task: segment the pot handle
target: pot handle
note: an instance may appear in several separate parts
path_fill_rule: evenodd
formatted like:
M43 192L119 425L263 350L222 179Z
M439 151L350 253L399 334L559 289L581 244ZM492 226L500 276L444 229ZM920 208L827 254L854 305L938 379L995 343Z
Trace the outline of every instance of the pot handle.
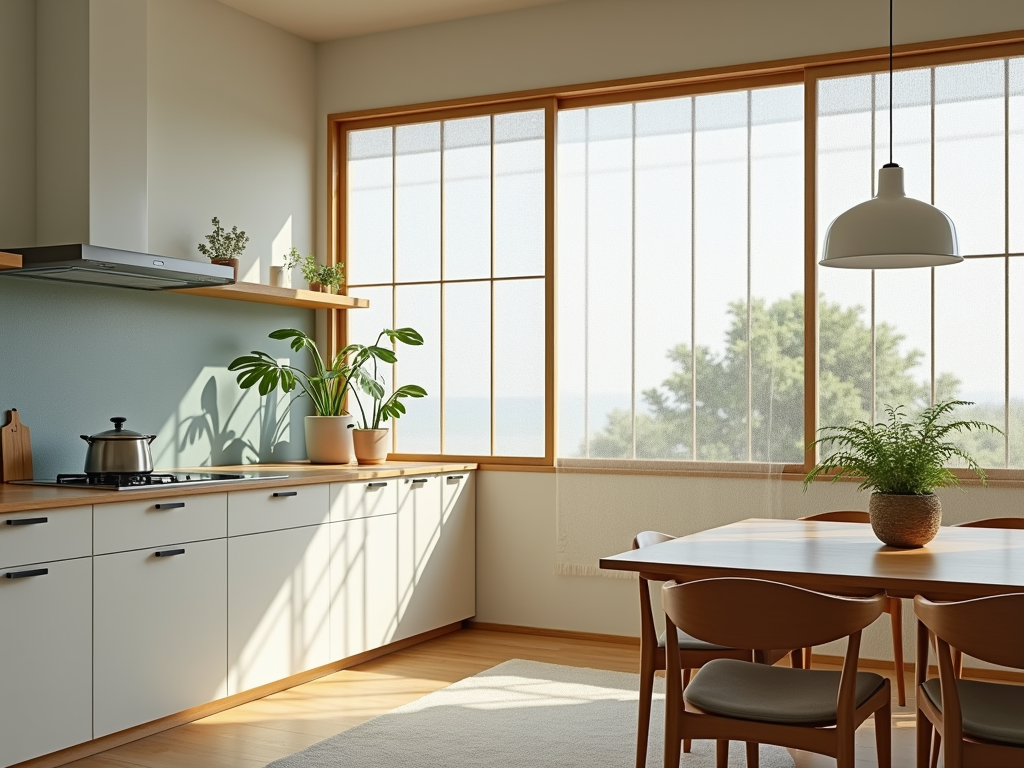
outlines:
M81 440L82 439L91 445L92 443L91 437L87 435L80 435Z
M150 444L155 440L157 436L155 435L145 435L147 436L143 436L147 441Z

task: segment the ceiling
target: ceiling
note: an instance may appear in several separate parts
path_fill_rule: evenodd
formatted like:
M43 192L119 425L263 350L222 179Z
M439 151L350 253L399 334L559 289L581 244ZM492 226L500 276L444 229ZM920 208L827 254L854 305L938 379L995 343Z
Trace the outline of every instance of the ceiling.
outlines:
M315 42L323 42L335 39L523 8L558 3L566 0L219 0L225 4L294 34Z

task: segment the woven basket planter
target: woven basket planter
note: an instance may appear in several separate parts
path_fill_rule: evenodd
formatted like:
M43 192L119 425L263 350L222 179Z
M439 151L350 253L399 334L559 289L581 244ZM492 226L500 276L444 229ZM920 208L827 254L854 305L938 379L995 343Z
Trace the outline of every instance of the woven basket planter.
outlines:
M896 495L872 493L869 503L869 510L872 529L877 538L889 546L900 548L919 548L927 544L937 535L941 522L941 506L939 498L933 494L919 495Z

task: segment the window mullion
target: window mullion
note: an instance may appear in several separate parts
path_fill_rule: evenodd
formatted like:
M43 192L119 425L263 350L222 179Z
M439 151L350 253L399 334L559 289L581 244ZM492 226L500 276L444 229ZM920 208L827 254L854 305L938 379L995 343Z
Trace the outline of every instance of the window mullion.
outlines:
M636 103L631 105L631 240L630 291L631 311L630 320L631 390L630 416L631 430L631 457L635 460L636 456L636 220L637 175L636 170Z

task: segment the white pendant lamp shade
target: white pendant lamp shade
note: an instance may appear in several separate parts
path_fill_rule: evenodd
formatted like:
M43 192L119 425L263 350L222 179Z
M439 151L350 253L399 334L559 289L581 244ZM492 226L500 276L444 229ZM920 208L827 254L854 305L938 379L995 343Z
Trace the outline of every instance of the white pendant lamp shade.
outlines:
M877 193L875 197L848 210L834 220L826 233L821 266L866 269L882 269L939 266L961 262L955 228L951 219L940 210L924 202L905 195L903 169L890 163L879 170Z

